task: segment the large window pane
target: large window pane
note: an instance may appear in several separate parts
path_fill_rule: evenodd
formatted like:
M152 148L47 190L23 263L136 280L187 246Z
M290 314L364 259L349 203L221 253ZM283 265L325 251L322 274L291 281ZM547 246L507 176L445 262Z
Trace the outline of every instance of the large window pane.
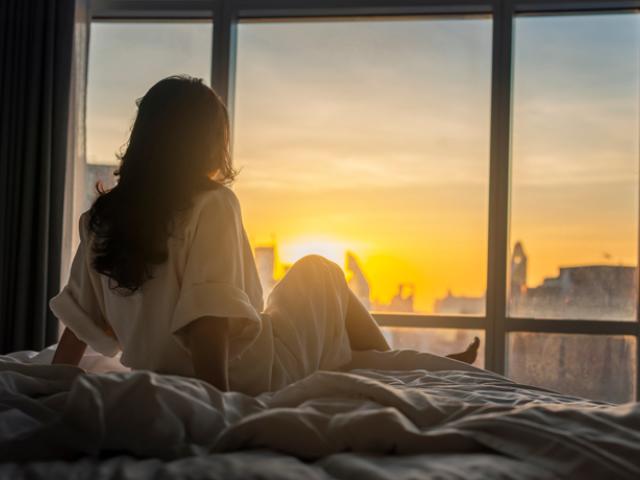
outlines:
M201 78L209 85L211 66L212 24L208 22L94 22L91 27L88 78L87 107L87 155L85 209L95 197L95 184L99 179L107 186L113 185L114 179L112 172L118 161L116 155L127 141L129 132L136 113L136 99L142 97L151 86L162 78L177 74L186 74Z
M484 330L472 330L441 328L388 327L382 327L383 333L392 349L409 349L443 356L464 351L473 342L474 337L478 337L481 343L474 366L484 368L485 364L485 334Z
M639 51L640 43L639 14L629 13L587 15L518 17L515 22L515 43L511 217L511 247L509 312L511 316L555 318L635 320L636 316L637 290L636 272L638 241L638 189L640 89Z
M250 239L256 250L266 291L286 270L287 266L305 254L320 253L344 266L352 288L372 310L453 314L483 314L486 272L491 50L491 19L482 17L420 18L407 19L335 20L243 23L239 25L235 97L234 159L242 170L236 185Z
M636 338L631 336L580 335L531 333L519 332L508 334L508 376L519 382L538 385L570 394L596 399L622 403L634 400L636 385Z

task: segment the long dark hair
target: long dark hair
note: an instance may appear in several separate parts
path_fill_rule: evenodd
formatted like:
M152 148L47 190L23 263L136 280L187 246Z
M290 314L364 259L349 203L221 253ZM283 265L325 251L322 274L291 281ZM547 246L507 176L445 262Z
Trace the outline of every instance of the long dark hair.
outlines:
M112 288L133 294L152 274L152 266L164 263L168 257L167 243L173 229L175 217L180 211L188 209L193 198L199 193L232 181L235 175L229 155L229 123L227 111L221 99L199 79L183 76L173 76L157 82L138 102L138 112L124 153L118 156L121 162L115 174L120 179L114 189L106 190L98 183L97 188L99 195L91 208L89 216L89 230L94 234L93 253L93 269L111 278Z

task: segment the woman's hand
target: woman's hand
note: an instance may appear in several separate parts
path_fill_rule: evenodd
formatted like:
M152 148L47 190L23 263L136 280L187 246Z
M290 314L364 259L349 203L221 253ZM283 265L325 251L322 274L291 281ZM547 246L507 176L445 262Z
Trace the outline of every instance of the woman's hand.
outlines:
M185 336L187 340L187 345L191 353L194 371L196 377L209 383L222 391L229 391L228 370L228 341L229 319L217 317L201 317L185 327Z
M65 329L53 357L52 364L65 364L77 366L85 352L87 345L79 339L76 336L69 328L65 328Z

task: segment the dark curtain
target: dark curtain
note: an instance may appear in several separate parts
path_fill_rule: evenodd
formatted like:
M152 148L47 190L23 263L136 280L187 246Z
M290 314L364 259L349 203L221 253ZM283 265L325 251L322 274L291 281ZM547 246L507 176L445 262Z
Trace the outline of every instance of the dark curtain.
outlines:
M48 308L48 300L59 291L64 191L74 18L74 0L0 0L0 349L2 353L25 349L38 350L57 340L57 321Z

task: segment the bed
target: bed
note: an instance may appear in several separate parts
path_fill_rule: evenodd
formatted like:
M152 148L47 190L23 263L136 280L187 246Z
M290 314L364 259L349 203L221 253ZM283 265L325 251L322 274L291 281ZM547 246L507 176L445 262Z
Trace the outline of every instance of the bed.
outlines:
M140 371L128 372L108 358L87 355L81 364L90 374L76 367L48 365L51 348L39 353L25 352L0 357L0 478L25 479L53 478L130 479L182 478L375 479L447 478L640 478L640 404L613 405L564 395L535 387L517 384L501 376L442 357L412 351L368 352L358 354L341 372L318 372L277 392L251 397L236 392L222 393L199 380Z

